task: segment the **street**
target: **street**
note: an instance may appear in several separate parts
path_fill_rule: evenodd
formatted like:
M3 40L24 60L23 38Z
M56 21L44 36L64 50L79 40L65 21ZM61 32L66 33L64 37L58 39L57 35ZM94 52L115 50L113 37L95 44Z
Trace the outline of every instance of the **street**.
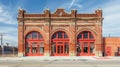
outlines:
M65 66L74 67L120 67L120 61L101 61L87 60L82 59L80 60L54 60L50 61L46 60L45 61L33 60L26 60L12 61L8 60L0 61L0 67L67 67Z

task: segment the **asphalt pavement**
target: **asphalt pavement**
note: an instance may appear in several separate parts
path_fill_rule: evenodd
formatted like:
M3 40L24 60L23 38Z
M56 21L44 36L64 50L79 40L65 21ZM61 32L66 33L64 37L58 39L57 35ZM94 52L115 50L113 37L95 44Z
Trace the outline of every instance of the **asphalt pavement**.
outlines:
M14 60L15 61L7 60L3 60L5 61L0 61L0 67L120 67L120 61L101 61L87 60L46 60L42 61L36 60L16 60L18 61Z

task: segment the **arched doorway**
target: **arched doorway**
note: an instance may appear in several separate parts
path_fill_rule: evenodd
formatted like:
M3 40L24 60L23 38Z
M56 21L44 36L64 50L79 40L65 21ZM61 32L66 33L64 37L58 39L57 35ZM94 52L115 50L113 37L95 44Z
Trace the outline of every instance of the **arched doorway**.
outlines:
M31 32L26 35L25 42L25 55L28 56L43 56L44 54L44 41L43 37L39 32L33 31Z
M59 32L56 32L52 35L51 44L52 42L51 46L51 50L52 56L68 56L69 54L69 39L66 33L62 31L57 31Z
M95 47L95 40L93 34L89 31L84 31L80 33L79 34L77 37L77 43L76 47L77 55L80 56L94 56L96 54L94 53Z

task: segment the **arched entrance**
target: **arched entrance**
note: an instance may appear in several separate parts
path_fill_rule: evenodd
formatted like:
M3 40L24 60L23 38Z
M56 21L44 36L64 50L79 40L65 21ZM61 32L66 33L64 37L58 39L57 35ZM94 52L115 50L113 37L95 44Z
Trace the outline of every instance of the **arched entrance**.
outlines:
M94 56L95 55L94 51L95 47L95 40L93 34L89 31L84 31L80 33L79 34L77 37L77 43L76 47L77 55L80 56Z
M66 33L62 31L57 31L59 32L56 32L52 35L51 44L52 42L51 46L51 50L52 56L68 56L69 54L69 39Z
M25 55L28 56L43 56L44 54L44 41L43 37L39 32L33 31L29 33L28 33L25 39L26 43L25 41Z

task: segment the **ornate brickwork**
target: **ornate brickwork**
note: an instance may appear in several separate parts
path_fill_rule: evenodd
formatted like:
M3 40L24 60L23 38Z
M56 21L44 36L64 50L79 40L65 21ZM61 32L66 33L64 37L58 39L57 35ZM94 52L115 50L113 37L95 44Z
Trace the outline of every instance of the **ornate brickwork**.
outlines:
M24 56L26 53L26 47L25 47L27 43L26 44L25 38L29 32L36 31L41 33L43 37L44 41L44 55L48 55L51 56L52 54L51 50L53 49L52 46L52 37L55 32L58 32L58 39L57 41L53 39L57 44L59 41L63 43L63 46L61 46L59 50L59 46L58 45L58 55L62 56L66 55L73 56L77 55L76 52L77 54L76 48L77 44L77 40L78 34L84 31L89 31L93 35L95 40L94 44L95 46L94 50L95 54L90 54L89 49L88 47L88 54L82 54L85 55L98 55L100 56L102 52L103 41L102 40L102 21L103 19L102 14L102 10L96 10L95 13L87 14L83 14L77 13L77 10L71 10L71 12L69 13L65 12L65 10L63 9L58 9L53 13L51 13L49 9L45 10L43 14L29 14L24 10L20 9L18 15L18 26L19 24L18 31L18 35L19 55ZM67 35L69 39L68 39L69 41L63 41L59 39L59 35L60 37L59 31L64 31ZM60 51L61 54L59 54L60 49L63 50L61 49L66 50L64 49L68 50L69 49L69 53L68 54L64 54L65 51L64 51ZM67 42L69 46L68 49L64 45L65 42ZM34 48L32 46L30 49L31 52ZM36 48L35 49L35 51L38 51L40 49ZM66 37L65 33L64 35L63 33L62 36ZM85 35L88 36L90 36L90 34ZM92 48L89 45L90 49ZM34 54L29 54L32 55L34 56ZM29 41L31 42L35 41L33 40L34 41ZM85 41L88 42L90 41ZM33 35L32 37L34 37ZM64 38L62 39L64 40ZM36 40L35 42L37 42ZM35 55L37 55L36 53ZM40 55L39 53L38 55ZM57 48L56 49L57 51ZM63 55L62 53L63 52Z

